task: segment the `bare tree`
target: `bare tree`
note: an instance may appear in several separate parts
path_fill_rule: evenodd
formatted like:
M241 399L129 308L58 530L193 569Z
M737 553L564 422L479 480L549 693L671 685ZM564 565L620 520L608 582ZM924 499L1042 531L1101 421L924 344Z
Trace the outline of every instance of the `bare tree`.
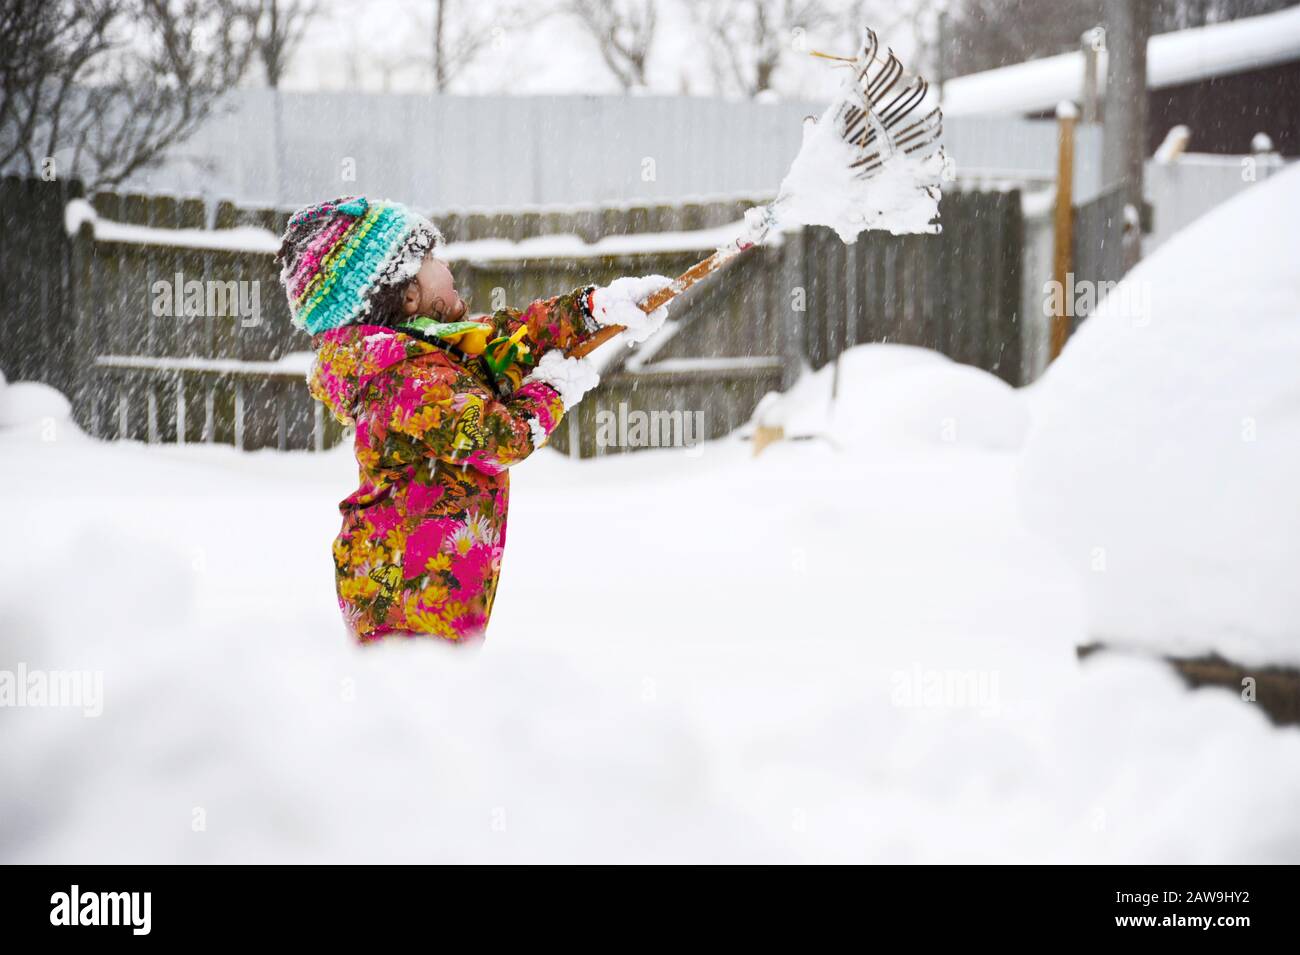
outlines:
M774 76L784 60L796 51L797 39L807 33L841 22L842 10L824 0L706 0L691 7L698 24L705 33L712 54L711 61L716 81L721 90L731 89L751 97L772 89Z
M939 20L951 5L951 0L912 0L906 3L898 3L891 0L861 0L851 4L845 24L855 39L864 25L876 29L886 46L892 37L901 37L912 44L906 55L908 65L934 80L939 74Z
M285 154L285 139L283 127L283 105L279 87L284 75L308 28L321 9L319 0L259 0L255 17L254 45L265 72L268 85L272 92L272 143L275 160L275 196L277 201L283 201L286 191L286 169L288 164Z
M253 49L251 7L236 0L5 0L0 21L7 42L0 44L0 168L37 175L45 160L60 152L70 152L67 174L83 178L91 189L116 186L141 169L156 164L167 150L185 140L210 116L222 94L234 86L246 69Z
M107 31L117 12L109 5L78 4L61 11L38 0L6 0L0 12L0 31L7 40L0 47L0 168L9 169L17 162L30 173L35 171L37 153L51 156L66 122L63 114L80 65L101 55L112 46Z
M428 16L416 16L418 33L430 38L429 45L412 59L430 70L435 94L447 92L456 79L491 46L501 40L507 32L524 28L536 21L539 15L520 3L488 4L469 2L465 0L427 0Z
M603 60L625 91L633 88L647 86L646 70L649 51L654 38L657 22L657 0L569 0L566 8L582 25L595 42Z
M257 16L255 39L256 50L265 72L268 86L278 90L281 81L308 28L321 10L320 0L261 0Z

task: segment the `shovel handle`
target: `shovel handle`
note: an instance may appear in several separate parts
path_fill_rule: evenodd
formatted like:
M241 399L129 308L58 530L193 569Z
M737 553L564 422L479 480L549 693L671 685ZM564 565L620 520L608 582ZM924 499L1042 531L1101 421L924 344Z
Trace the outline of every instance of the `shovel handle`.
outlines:
M749 240L737 240L694 265L675 279L673 283L655 292L638 306L648 314L667 303L693 285L714 273L756 243ZM626 328L620 325L607 325L566 352L567 357L582 358Z

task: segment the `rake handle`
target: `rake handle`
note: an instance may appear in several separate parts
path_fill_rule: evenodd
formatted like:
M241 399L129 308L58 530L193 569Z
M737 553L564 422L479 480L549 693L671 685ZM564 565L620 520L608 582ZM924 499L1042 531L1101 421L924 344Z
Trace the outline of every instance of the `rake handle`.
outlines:
M638 306L648 314L667 303L692 286L720 269L756 243L748 241L739 241L715 252L707 258L700 261L676 278L674 282L654 293ZM608 324L567 352L567 357L582 358L622 331L626 326Z

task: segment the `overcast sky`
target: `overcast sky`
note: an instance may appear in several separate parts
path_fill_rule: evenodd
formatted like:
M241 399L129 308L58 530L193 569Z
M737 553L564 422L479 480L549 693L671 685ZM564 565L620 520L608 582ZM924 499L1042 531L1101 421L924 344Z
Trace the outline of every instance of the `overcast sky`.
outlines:
M325 0L324 8L305 39L284 83L286 89L361 89L426 92L432 89L428 65L432 3L428 0ZM453 87L453 92L494 93L618 93L621 88L602 60L595 43L569 15L553 15L525 31L512 29L512 22L492 19L503 4L481 0L461 5L482 26L475 32L489 37L491 45ZM715 91L708 46L682 0L663 0L648 73L654 92L708 94ZM833 72L813 57L793 57L778 81L783 91L819 96L834 87ZM818 37L815 45L843 54L853 53L854 37ZM911 38L897 32L883 39L905 55ZM260 83L261 75L255 71L250 80Z

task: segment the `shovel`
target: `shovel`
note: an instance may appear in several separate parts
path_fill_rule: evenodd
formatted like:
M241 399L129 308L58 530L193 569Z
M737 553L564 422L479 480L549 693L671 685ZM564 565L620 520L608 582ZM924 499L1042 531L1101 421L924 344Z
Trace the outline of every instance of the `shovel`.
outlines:
M919 75L908 75L891 49L883 60L878 55L878 39L873 30L864 29L861 50L855 58L815 54L847 65L846 76L838 95L818 120L805 122L802 145L773 202L745 212L746 231L639 304L649 314L764 241L774 229L802 225L823 225L834 229L845 243L852 244L862 231L888 231L894 234L939 233L938 207L944 159L939 141L943 119L938 106L918 117L915 112L925 99L929 84ZM567 352L569 357L583 357L624 329L610 324Z

